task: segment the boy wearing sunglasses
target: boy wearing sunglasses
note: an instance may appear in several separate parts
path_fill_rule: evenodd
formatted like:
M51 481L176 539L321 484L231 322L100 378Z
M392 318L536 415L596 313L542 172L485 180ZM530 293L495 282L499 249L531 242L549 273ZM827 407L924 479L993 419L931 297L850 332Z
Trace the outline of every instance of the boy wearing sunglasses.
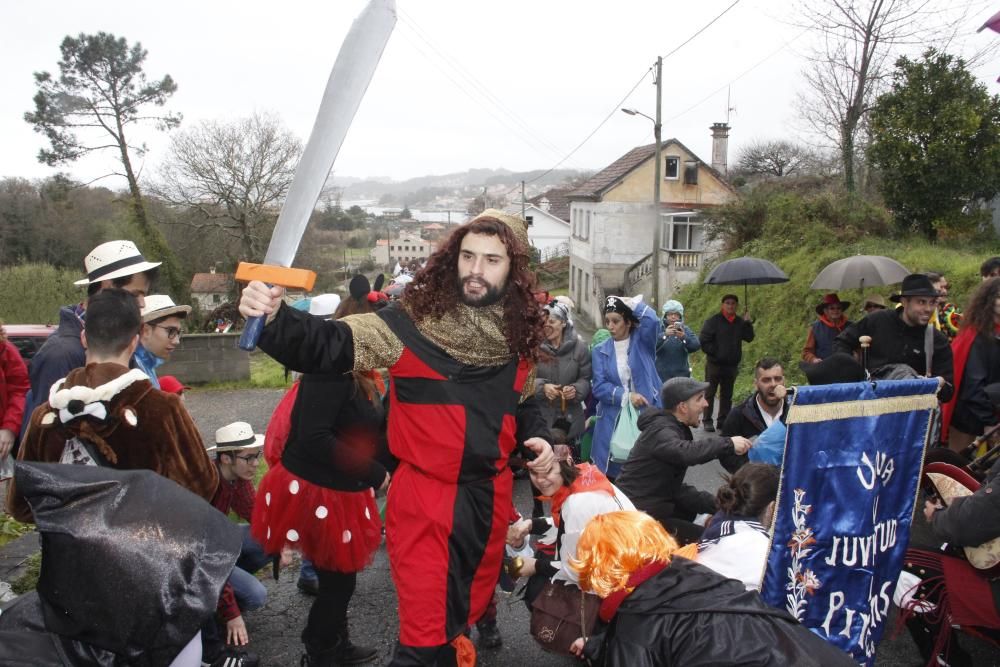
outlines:
M184 321L191 310L190 305L176 305L168 295L157 294L145 296L145 305L141 311L143 324L140 333L140 343L134 355L134 364L147 375L155 388L161 389L156 369L170 358L173 352L180 343Z

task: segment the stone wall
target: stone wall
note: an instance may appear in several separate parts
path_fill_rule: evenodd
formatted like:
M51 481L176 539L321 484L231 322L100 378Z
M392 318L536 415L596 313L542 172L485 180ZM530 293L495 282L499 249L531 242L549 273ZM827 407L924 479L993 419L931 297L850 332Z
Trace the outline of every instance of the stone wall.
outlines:
M174 375L183 383L187 385L226 381L244 381L250 379L249 353L238 348L237 344L240 334L185 334L181 341L181 345L174 351L171 360L157 369L158 376Z

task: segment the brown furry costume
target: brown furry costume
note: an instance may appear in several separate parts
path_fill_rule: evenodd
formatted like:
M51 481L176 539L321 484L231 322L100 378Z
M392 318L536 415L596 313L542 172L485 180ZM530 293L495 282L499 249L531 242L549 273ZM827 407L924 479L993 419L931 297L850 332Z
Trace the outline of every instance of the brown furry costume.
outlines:
M206 453L199 432L178 396L154 390L146 377L116 363L97 363L73 370L62 383L54 385L48 401L35 410L18 455L20 461L60 462L68 438L77 437L93 445L110 467L121 469L148 469L172 480L210 502L219 484L216 468ZM19 522L32 521L31 509L12 482L8 494L8 509Z

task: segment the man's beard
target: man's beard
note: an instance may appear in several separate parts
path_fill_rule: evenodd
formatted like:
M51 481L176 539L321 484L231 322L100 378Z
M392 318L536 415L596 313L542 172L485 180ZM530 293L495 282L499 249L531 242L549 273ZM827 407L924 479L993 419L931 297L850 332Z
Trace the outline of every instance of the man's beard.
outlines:
M767 406L772 408L777 406L781 404L782 399L773 394L768 394L767 392L759 390L759 394L762 402Z
M506 285L503 287L498 287L485 281L484 279L472 276L457 279L457 287L461 301L466 305L473 307L484 307L493 305L497 303L502 299L506 292ZM465 283L473 281L478 282L486 286L486 291L479 295L470 295L465 292Z

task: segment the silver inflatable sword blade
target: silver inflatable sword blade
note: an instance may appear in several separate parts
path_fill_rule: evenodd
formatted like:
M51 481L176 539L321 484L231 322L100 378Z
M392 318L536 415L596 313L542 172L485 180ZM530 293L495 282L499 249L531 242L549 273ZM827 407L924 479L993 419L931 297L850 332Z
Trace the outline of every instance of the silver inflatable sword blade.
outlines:
M300 160L277 222L263 264L288 267L292 265L304 232L348 130L358 109L396 22L395 0L371 0L353 23L342 45L329 78L310 137Z

